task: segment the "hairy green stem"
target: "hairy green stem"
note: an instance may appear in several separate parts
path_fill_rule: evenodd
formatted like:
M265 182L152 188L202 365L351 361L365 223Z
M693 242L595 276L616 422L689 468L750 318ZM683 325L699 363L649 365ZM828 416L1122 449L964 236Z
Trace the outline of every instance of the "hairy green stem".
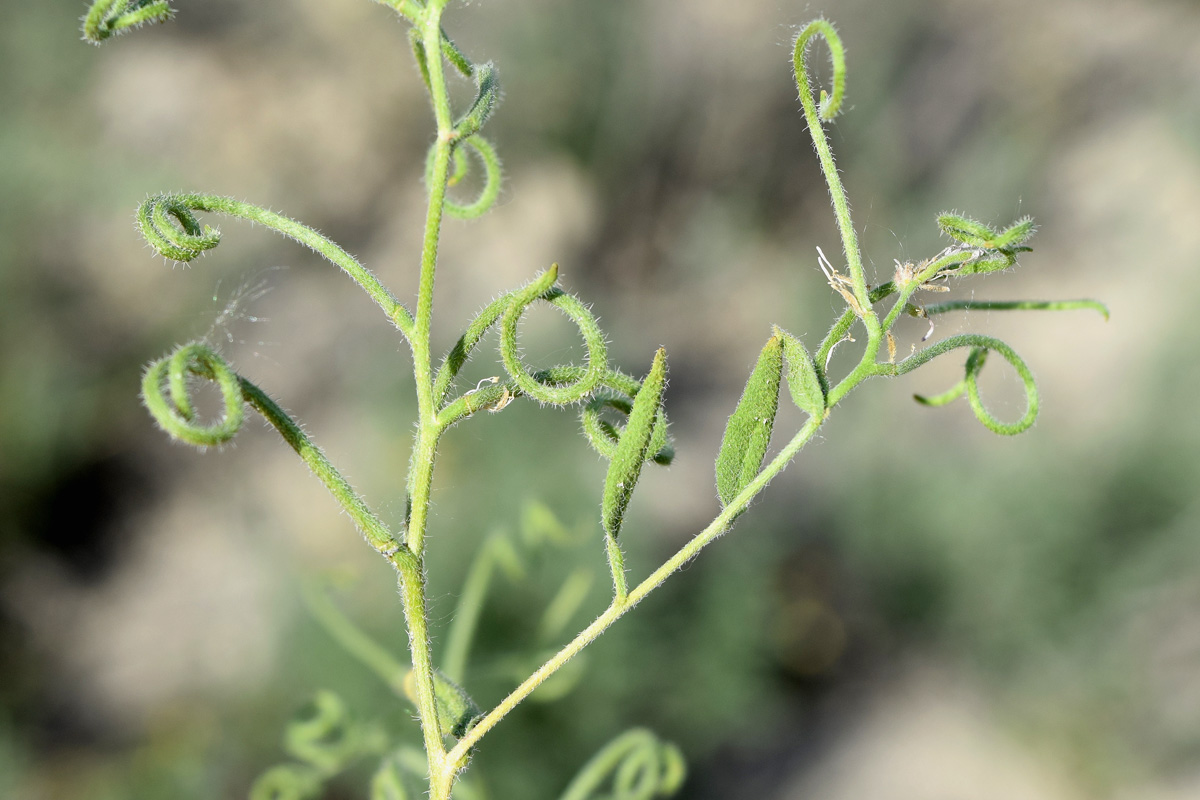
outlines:
M292 418L277 405L269 396L250 381L238 375L238 382L245 398L276 430L309 467L339 504L351 517L370 545L390 560L403 574L415 574L418 570L418 563L404 543L397 540L317 446L312 443Z
M427 189L429 196L422 250L417 305L412 338L414 373L418 403L418 424L409 471L408 498L410 510L407 542L422 569L401 575L401 593L409 634L418 709L429 767L431 799L448 800L449 784L442 795L434 786L434 777L444 772L445 753L435 697L434 668L428 629L423 555L436 450L442 429L438 424L433 388L430 336L435 276L453 142L453 128L442 60L442 35L440 19L446 0L429 0L419 25L425 56L424 64L437 124L437 142Z
M898 291L898 297L881 325L883 331L889 331L899 316L906 308L911 297L924 283L937 276L940 271L962 263L972 257L971 252L951 252L929 261L919 273L914 273L908 281L899 285L893 284Z
M624 562L624 555L619 543L615 537L606 535L606 550L612 575L615 601L622 602L628 595L627 579Z
M226 214L268 227L296 241L314 251L345 272L381 307L396 327L407 337L412 335L413 321L407 310L383 285L376 276L342 248L318 232L294 220L256 205L216 195L189 193L152 196L140 206L137 219L143 235L149 244L166 257L179 261L190 261L219 242L220 234L206 226L202 231L192 212L198 211Z
M409 637L409 642L416 687L416 697L424 742L431 778L443 771L446 756L437 709L434 684L434 670L429 639L425 578L422 563L417 571L400 574L399 586Z
M929 316L955 311L965 310L1094 310L1101 314L1105 320L1109 320L1109 310L1105 304L1092 300L1082 299L1066 301L999 301L957 300L924 305L924 313Z

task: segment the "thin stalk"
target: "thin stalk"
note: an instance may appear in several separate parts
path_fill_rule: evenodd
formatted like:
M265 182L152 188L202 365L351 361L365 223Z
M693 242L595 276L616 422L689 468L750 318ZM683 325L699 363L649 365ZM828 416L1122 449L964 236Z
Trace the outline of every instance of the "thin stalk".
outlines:
M1086 299L1065 301L986 301L965 299L925 305L924 309L927 316L962 310L1072 310L1090 309L1099 312L1107 321L1109 314L1107 306L1100 302Z
M623 601L627 597L628 592L623 553L616 538L612 536L606 536L606 548L613 581L614 597L617 602Z
M835 117L842 100L845 83L844 49L833 27L827 20L819 19L809 24L798 36L794 49L793 65L801 104L831 197L851 278L854 297L861 308L863 321L870 338L875 339L881 335L879 322L870 305L861 255L845 191L821 122ZM822 107L819 111L810 86L805 60L808 44L818 35L825 39L830 51L834 74L834 90L832 96L822 98Z
M286 442L301 458L360 529L369 544L393 563L397 569L406 574L417 571L417 561L402 541L398 541L318 447L307 436L296 422L268 395L252 382L238 375L238 382L244 397L280 434Z
M185 193L160 195L150 198L139 207L137 218L139 226L148 243L164 256L177 261L188 262L219 243L220 233L206 226L202 230L192 212L199 211L225 214L270 228L310 249L341 269L361 287L385 312L394 325L407 337L411 335L413 322L408 312L374 274L338 245L315 230L292 219L256 205L217 195Z

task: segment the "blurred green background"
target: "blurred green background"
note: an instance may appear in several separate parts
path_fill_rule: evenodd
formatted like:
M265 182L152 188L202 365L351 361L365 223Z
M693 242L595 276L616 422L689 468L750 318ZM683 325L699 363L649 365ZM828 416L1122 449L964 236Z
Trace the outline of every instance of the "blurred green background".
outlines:
M451 6L445 27L475 60L496 60L507 96L487 130L506 163L503 199L483 220L447 224L436 299L435 349L447 348L477 308L557 260L564 285L595 305L621 368L643 374L656 345L667 347L676 464L645 476L624 534L635 574L644 575L717 512L711 467L724 425L772 322L816 346L841 304L817 271L814 246L837 252L836 228L790 79L791 40L800 24L821 13L838 24L849 53L848 109L830 129L869 264L886 280L894 258L916 260L941 249L933 216L951 208L1000 225L1031 213L1042 228L1018 271L957 284L958 298L1102 298L1113 314L975 313L944 318L936 335L976 329L1009 340L1038 373L1044 407L1037 427L1014 440L989 435L962 404L929 410L909 399L952 384L960 359L857 392L736 528L588 651L581 683L560 700L524 705L485 740L472 766L491 798L554 798L589 754L629 725L647 725L683 747L691 767L685 798L1185 799L1200 796L1200 436L1194 303L1200 278L1200 6L1186 1L1014 0L882 2L497 0ZM357 0L179 0L177 20L92 48L77 40L82 3L10 3L0 37L0 796L10 799L242 797L257 774L286 759L279 742L286 721L320 687L337 691L361 719L382 721L398 742L418 740L412 709L331 643L300 603L299 582L336 566L359 577L338 603L397 654L406 641L392 577L273 432L251 423L231 446L201 455L157 433L135 395L143 364L178 342L207 335L238 368L282 400L387 519L400 520L413 410L407 352L396 334L352 284L307 251L228 220L222 247L187 268L165 266L133 232L132 212L147 194L171 190L215 191L272 207L317 227L363 259L407 302L414 292L424 198L420 172L432 125L400 25L384 7ZM606 581L597 512L604 467L579 434L575 415L518 404L450 432L437 473L430 557L435 643L440 646L474 547L494 530L516 535L532 501L543 503L577 538L576 545L529 554L530 580L495 579L466 685L484 706L500 699L537 650L540 611L570 571L587 566L597 577L572 629L604 606ZM568 326L539 311L527 323L528 358L546 364L579 353ZM993 364L983 388L1000 417L1021 415L1018 379ZM366 765L330 786L327 798L365 797ZM925 330L913 320L900 334L903 354ZM500 373L483 354L472 379ZM832 369L851 364L853 345L844 345Z

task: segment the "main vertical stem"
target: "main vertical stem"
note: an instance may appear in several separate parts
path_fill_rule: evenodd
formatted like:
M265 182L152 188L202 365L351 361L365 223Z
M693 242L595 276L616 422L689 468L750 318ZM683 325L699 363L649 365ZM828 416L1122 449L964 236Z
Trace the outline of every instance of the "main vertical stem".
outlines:
M442 61L440 18L446 0L430 0L421 21L421 31L431 94L437 125L437 138L428 189L429 199L422 250L417 305L413 329L412 346L419 418L410 465L407 489L409 508L406 543L418 560L418 569L401 576L401 593L410 639L410 649L416 685L417 701L430 775L430 797L434 800L448 800L454 772L446 769L446 753L436 706L432 652L429 640L424 552L436 448L441 433L433 393L431 346L431 325L435 276L450 160L454 143L454 135Z

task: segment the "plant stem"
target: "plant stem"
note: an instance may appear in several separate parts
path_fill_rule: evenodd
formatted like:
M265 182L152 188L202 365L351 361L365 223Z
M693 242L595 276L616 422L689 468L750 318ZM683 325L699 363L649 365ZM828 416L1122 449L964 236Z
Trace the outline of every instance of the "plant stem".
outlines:
M840 40L831 24L826 19L813 20L799 35L794 50L793 64L799 95L814 146L817 152L834 208L845 255L851 276L853 294L861 310L861 316L871 339L880 337L879 322L870 305L861 254L852 220L846 194L821 122L835 115L841 102L845 81L844 53ZM819 111L813 98L805 62L808 43L817 34L824 38L830 50L834 69L834 95L823 102Z
M429 0L421 26L429 85L437 126L437 139L428 189L429 197L422 251L417 303L412 340L415 385L418 403L418 424L410 465L408 487L409 516L406 542L418 561L418 569L402 573L400 583L416 686L417 704L429 766L430 798L448 800L454 771L442 790L436 784L436 777L444 774L446 754L436 707L432 654L428 632L424 549L436 448L442 429L437 422L437 410L433 396L430 337L435 275L454 134L442 60L442 38L440 19L445 0Z
M428 634L425 578L422 561L420 570L413 573L405 573L400 575L400 589L410 642L410 650L416 683L417 702L425 748L429 762L430 776L435 775L442 771L446 756L437 713L433 678L434 672Z

